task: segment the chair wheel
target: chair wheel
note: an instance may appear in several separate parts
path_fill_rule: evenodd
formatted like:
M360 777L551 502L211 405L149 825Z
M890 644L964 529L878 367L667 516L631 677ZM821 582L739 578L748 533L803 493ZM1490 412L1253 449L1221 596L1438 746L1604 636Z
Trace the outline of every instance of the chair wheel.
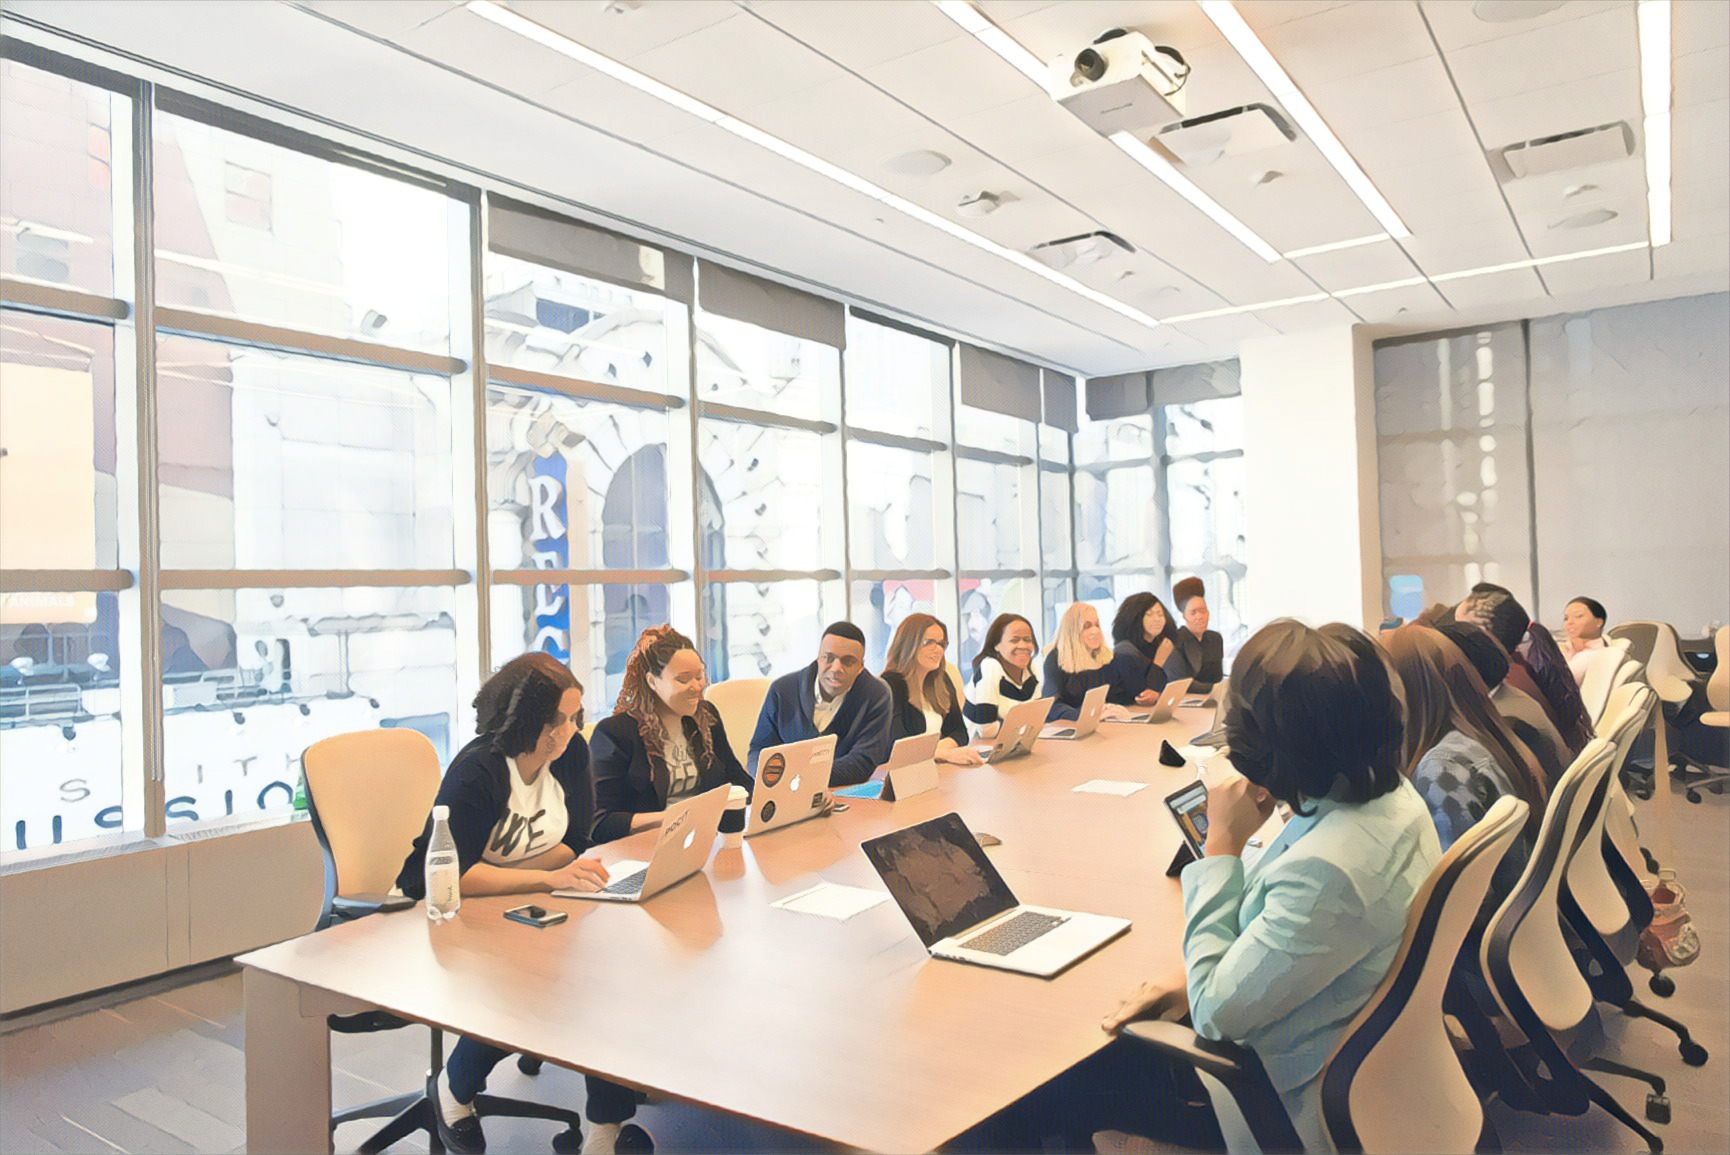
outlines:
M582 1135L574 1128L568 1128L554 1135L552 1142L552 1149L560 1155L576 1155L580 1152L582 1144Z
M1696 1042L1683 1042L1679 1047L1680 1054L1685 1064L1696 1067L1705 1065L1709 1056L1707 1050Z
M1667 1096L1655 1093L1650 1093L1647 1098L1645 1112L1645 1116L1648 1121L1662 1125L1671 1123L1671 1105Z
M1661 997L1669 997L1674 993L1675 987L1674 981L1665 975L1654 973L1648 983L1649 989L1655 994Z
M517 1067L522 1074L529 1076L537 1076L543 1065L543 1060L537 1057L529 1055L519 1055L517 1062Z
M1697 804L1702 801L1701 796L1697 790L1690 789L1685 792L1686 799L1691 803Z

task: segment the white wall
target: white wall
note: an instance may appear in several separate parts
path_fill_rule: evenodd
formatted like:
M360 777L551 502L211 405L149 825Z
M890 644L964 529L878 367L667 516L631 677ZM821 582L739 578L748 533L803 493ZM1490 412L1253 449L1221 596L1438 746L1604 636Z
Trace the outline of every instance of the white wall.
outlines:
M1286 615L1317 625L1334 620L1370 627L1380 620L1380 545L1372 362L1369 336L1358 326L1343 326L1326 330L1246 340L1240 350L1244 412L1245 500L1250 622L1255 626Z

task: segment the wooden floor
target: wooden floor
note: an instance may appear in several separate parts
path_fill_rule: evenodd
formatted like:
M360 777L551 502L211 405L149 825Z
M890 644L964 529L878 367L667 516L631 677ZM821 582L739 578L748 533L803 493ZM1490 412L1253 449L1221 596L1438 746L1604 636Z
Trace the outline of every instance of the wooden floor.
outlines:
M221 968L175 985L139 988L81 1004L58 1017L35 1015L9 1023L0 1039L0 1149L13 1155L29 1152L223 1153L244 1149L244 1034L240 976ZM1646 1001L1684 1020L1713 1057L1704 1069L1681 1064L1671 1034L1654 1024L1611 1017L1620 1059L1669 1078L1674 1122L1658 1129L1670 1152L1722 1152L1730 1148L1730 860L1730 795L1706 795L1699 806L1675 796L1675 860L1703 946L1695 966L1675 973L1677 993L1667 1000L1646 996ZM373 1036L333 1036L334 1097L341 1108L414 1088L425 1072L428 1034L418 1027ZM681 1104L654 1104L638 1115L664 1150L808 1151L816 1144ZM1492 1114L1507 1151L1642 1151L1638 1139L1597 1110L1577 1119L1517 1115L1497 1107ZM490 1092L580 1107L582 1079L552 1066L530 1079L508 1062L493 1076ZM486 1125L493 1151L550 1151L551 1124L495 1119ZM1608 1076L1598 1078L1638 1116L1644 1106L1644 1086ZM337 1135L337 1151L353 1151L374 1125L348 1124ZM397 1151L425 1151L424 1137L399 1144ZM725 1040L708 1044L724 1062Z

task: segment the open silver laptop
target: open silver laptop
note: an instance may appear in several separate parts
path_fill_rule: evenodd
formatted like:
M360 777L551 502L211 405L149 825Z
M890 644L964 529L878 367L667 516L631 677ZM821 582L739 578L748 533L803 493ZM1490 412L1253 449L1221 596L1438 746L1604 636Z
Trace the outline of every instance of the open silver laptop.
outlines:
M834 796L849 798L880 798L886 801L893 801L935 788L938 782L935 756L942 734L935 732L904 737L894 743L888 760L875 771L871 779L863 783L834 790Z
M1108 687L1103 684L1085 692L1077 718L1072 722L1053 722L1043 725L1040 734L1041 739L1074 740L1088 737L1098 728L1105 705Z
M587 892L565 889L552 891L553 896L603 901L642 902L702 870L711 851L728 798L730 787L724 785L667 807L649 862L622 860L608 865L609 884L598 891Z
M1017 704L1004 713L995 736L989 741L975 746L986 762L994 764L1031 753L1040 736L1041 729L1055 699L1044 697Z
M931 956L1050 977L1127 931L1131 923L1123 918L1021 905L957 813L951 813L862 843L862 848Z
M1171 681L1163 688L1157 701L1148 709L1131 711L1120 720L1127 722L1162 723L1171 720L1175 709L1180 703L1189 690L1192 679L1180 678Z
M749 808L744 836L748 838L825 813L829 801L828 788L838 737L831 734L799 742L766 748L759 753L756 783Z

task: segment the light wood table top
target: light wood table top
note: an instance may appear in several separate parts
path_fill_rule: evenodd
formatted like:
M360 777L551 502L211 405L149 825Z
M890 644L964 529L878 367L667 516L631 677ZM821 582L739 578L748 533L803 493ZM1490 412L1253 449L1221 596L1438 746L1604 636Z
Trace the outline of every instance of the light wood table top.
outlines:
M1033 755L995 767L943 768L940 789L895 804L851 798L848 811L750 839L741 851L716 850L705 872L639 906L519 896L466 899L456 919L433 927L420 909L366 918L245 955L244 965L583 1071L852 1147L883 1151L922 1151L937 1147L1106 1045L1098 1021L1145 978L1181 973L1181 895L1164 871L1180 841L1161 799L1195 775L1156 762L1161 738L1178 745L1211 723L1212 710L1190 710L1164 726L1107 724L1082 742L1041 742ZM893 901L841 922L770 907L771 902L824 881L883 890L859 843L951 810L1003 842L988 853L1021 902L1128 917L1130 933L1051 980L930 958ZM501 911L531 899L569 911L568 922L540 930L504 920ZM1072 787L1093 778L1148 782L1132 797L1074 793ZM600 849L603 859L647 858L653 835L647 832Z

